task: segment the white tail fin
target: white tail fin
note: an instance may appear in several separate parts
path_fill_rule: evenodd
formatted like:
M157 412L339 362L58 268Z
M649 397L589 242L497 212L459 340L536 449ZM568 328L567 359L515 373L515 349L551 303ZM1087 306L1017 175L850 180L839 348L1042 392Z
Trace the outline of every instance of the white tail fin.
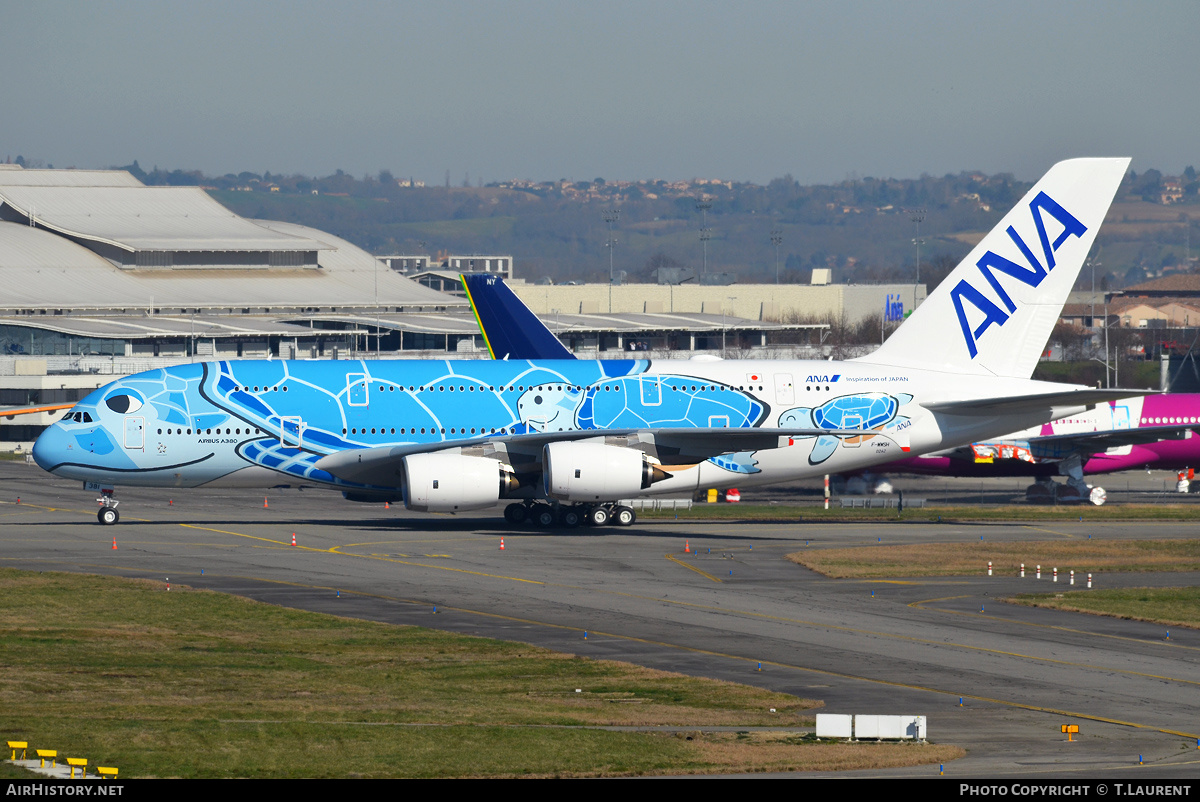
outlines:
M1128 158L1067 160L1054 165L1041 179L876 352L858 361L967 374L1030 378L1130 162Z

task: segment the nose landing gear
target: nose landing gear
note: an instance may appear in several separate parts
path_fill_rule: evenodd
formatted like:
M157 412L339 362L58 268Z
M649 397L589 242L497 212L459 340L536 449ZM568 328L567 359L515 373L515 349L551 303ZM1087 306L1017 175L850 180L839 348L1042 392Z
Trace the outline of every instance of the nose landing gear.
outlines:
M98 522L102 525L115 525L119 520L119 513L117 509L119 501L113 497L113 490L109 489L105 489L101 491L101 496L97 500L100 505L97 515Z

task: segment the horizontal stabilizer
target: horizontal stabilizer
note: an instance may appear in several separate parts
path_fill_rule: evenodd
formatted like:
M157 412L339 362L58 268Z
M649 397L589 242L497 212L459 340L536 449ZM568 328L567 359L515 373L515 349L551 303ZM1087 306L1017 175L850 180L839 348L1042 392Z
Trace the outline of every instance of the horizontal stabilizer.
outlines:
M461 274L461 280L492 359L544 360L575 359L573 355L509 288L499 276L485 274Z
M924 408L936 413L978 417L990 417L1011 414L1022 414L1055 408L1088 407L1109 401L1152 394L1158 392L1151 390L1112 389L1083 389L1053 393L984 398L928 403L921 404Z

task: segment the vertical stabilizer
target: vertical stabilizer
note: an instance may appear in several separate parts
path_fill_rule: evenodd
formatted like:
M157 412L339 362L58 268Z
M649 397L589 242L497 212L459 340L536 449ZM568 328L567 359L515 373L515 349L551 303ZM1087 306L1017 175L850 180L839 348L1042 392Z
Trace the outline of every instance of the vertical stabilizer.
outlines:
M490 353L494 359L574 359L575 357L506 285L500 277L483 274L462 274L460 278Z
M1064 161L1053 166L1042 178L875 353L856 361L967 374L1030 378L1129 165L1129 158L1089 158Z

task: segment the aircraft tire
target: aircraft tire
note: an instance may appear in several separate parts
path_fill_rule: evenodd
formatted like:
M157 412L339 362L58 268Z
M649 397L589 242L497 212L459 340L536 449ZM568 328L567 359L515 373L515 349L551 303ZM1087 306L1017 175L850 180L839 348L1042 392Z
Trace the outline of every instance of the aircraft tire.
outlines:
M119 520L119 514L116 508L110 507L103 507L98 510L97 517L100 524L105 525L115 525Z
M568 528L574 528L579 526L583 521L583 517L579 509L575 506L563 507L560 513L560 521L562 525Z
M540 505L535 511L533 517L534 521L539 528L548 528L554 525L557 517L553 508L548 505Z
M518 503L513 503L506 506L504 513L504 517L510 524L519 525L524 524L529 517L529 512L525 504Z
M615 508L612 520L612 523L621 526L631 526L636 520L636 513L633 508L625 506L619 506Z
M586 517L588 522L594 526L602 526L608 523L611 517L607 508L602 506L597 506L589 510Z

